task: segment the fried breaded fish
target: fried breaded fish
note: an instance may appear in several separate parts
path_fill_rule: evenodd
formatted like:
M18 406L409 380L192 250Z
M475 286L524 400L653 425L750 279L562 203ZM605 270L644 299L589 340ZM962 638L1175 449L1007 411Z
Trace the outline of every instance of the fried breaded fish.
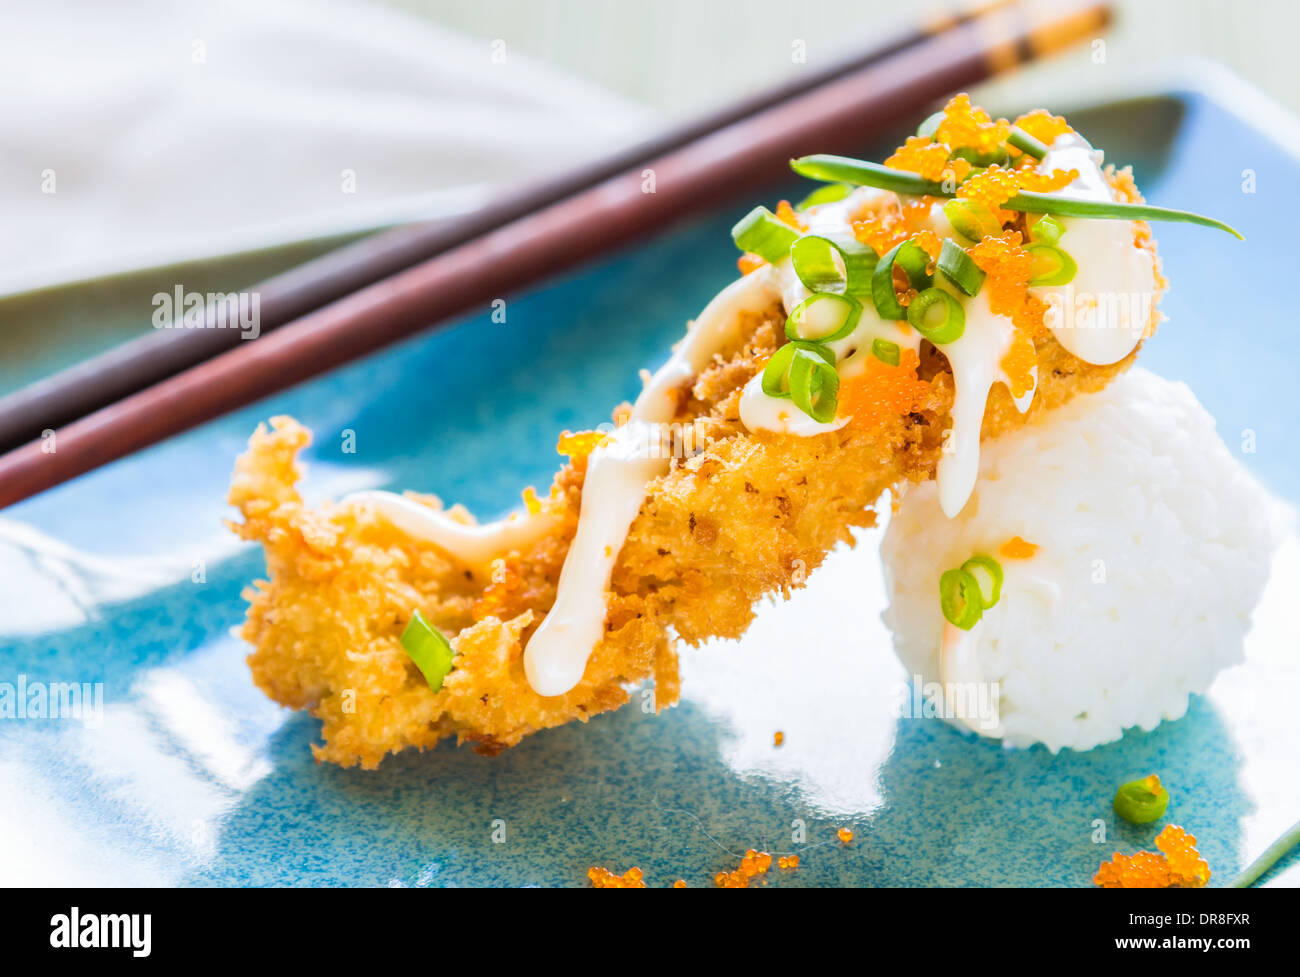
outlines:
M941 343L920 342L897 357L873 357L839 388L839 426L812 434L750 429L742 419L742 400L787 340L788 303L775 293L764 310L746 310L700 370L671 387L673 427L690 430L695 442L653 477L613 564L604 596L604 627L577 684L559 695L541 695L529 684L524 649L555 603L560 576L582 514L584 486L599 438L565 436L559 446L569 457L546 496L524 495L530 510L549 521L547 531L484 562L465 559L405 531L366 506L331 504L309 509L297 491L308 430L286 416L259 427L236 467L229 499L243 517L231 529L265 548L269 576L244 592L251 606L241 634L254 648L248 659L256 685L276 701L320 718L324 743L312 747L318 760L373 769L386 754L455 736L488 754L515 744L529 733L620 707L637 684L653 680L657 708L673 705L679 697L678 647L743 634L759 599L799 588L835 546L853 543L855 530L875 524L874 508L885 491L935 477L952 423L958 381ZM1100 366L1073 355L1043 323L1044 303L1032 297L1016 259L1023 251L1030 215L1005 213L999 232L970 249L988 276L989 302L1018 302L1013 315L1018 359L1003 366L1033 380L1031 403L997 382L988 393L976 434L985 439L1028 422L1079 393L1098 389L1131 363L1137 351ZM449 638L455 664L436 692L408 655L400 639L416 609ZM892 196L867 205L853 232L881 252L881 243L921 236L916 209ZM1120 200L1140 200L1128 174L1108 172L1107 179ZM1158 288L1164 288L1146 225L1134 223L1134 246L1151 253ZM443 512L437 497L407 493L417 504ZM474 521L462 508L444 514L468 526ZM1153 304L1143 334L1153 333L1158 316ZM785 208L786 215L801 232L801 215Z

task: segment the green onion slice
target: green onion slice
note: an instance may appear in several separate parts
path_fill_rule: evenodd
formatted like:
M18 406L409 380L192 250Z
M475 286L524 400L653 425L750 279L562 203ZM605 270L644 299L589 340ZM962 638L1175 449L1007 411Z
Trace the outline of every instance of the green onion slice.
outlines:
M945 112L942 110L935 112L926 118L918 127L916 131L916 135L927 139L933 139L939 126L945 118Z
M795 209L801 211L822 204L836 202L845 198L856 188L852 185L843 183L831 183L813 191L796 205Z
M1068 217L1082 217L1095 219L1150 220L1189 223L1225 231L1242 240L1244 236L1227 224L1212 218L1190 212L1139 204L1074 199L1050 193L1023 191L1002 204L1002 208L1030 213L1050 213ZM866 161L830 155L814 155L794 160L790 164L796 173L812 179L872 186L902 194L951 198L956 194L942 183L925 179L921 176Z
M1158 777L1152 776L1123 784L1116 792L1113 802L1113 807L1117 814L1126 820L1136 824L1145 824L1156 820L1164 814L1169 802L1170 796L1168 792L1160 783Z
M801 282L811 291L859 294L869 293L872 274L879 260L873 249L847 234L806 234L794 241L790 248L792 265Z
M981 619L983 608L978 584L973 576L965 570L951 569L942 574L940 580L940 598L941 608L945 619L958 628L968 631Z
M880 259L873 273L871 283L871 294L878 313L882 318L897 320L907 318L907 310L898 300L894 280L895 265L905 272L912 287L918 290L928 288L933 280L928 271L929 256L913 238L896 246Z
M788 339L817 343L836 341L850 335L858 323L862 308L857 299L833 293L815 293L798 304L786 320L785 330Z
M1057 244L1064 231L1063 225L1050 215L1044 215L1028 228L1030 240L1036 243L1052 245Z
M989 609L996 605L999 601L1004 578L1003 570L999 562L990 556L979 553L963 563L960 569L970 574L978 583L980 596L984 609Z
M990 209L983 205L966 199L954 199L946 202L943 207L944 214L957 232L977 244L987 236L999 236L1002 232L1002 226Z
M424 676L430 688L435 692L440 690L447 675L452 669L454 652L447 638L424 618L417 608L401 637L401 644L408 655Z
M790 396L796 406L806 414L818 422L828 423L834 420L838 401L839 377L834 365L818 355L803 349L798 349L794 354L789 371Z
M872 345L872 354L879 360L891 366L899 366L901 351L898 344L884 339L874 339Z
M766 207L757 206L732 228L732 237L737 247L743 251L757 254L770 263L775 263L785 257L791 246L798 237L798 232L782 221Z
M817 343L798 341L791 341L779 348L769 360L765 367L761 384L762 391L769 396L778 397L790 397L790 371L796 352L805 351L814 354L833 367L835 363L835 355L833 351Z
M1040 160L1047 154L1048 146L1019 127L1013 127L1007 139L1007 143L1029 156Z
M1026 249L1032 260L1029 286L1044 286L1065 285L1072 281L1077 273L1077 263L1069 254L1057 246L1048 244L1030 244Z
M961 303L942 288L932 287L920 292L907 309L907 320L921 335L936 345L951 343L961 338L964 332L965 315Z
M942 272L967 296L975 296L981 288L985 278L985 274L965 250L953 240L944 238L937 264L938 270Z

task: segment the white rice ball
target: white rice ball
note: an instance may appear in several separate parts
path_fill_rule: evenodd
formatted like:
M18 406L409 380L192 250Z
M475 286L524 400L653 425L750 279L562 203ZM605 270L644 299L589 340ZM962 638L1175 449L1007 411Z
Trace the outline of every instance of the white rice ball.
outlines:
M902 663L923 683L939 683L944 622L939 601L939 575L979 552L995 556L1007 574L1000 599L971 634L969 666L962 670L996 691L999 721L980 731L1016 746L1041 742L1054 752L1063 747L1085 750L1119 738L1130 725L1147 729L1186 713L1189 693L1203 693L1219 670L1242 660L1244 635L1267 578L1274 537L1271 499L1225 448L1210 417L1186 386L1135 368L1098 393L1082 395L1021 429L984 443L976 492L956 519L944 518L933 481L908 490L881 543L889 606L883 615ZM1015 535L1039 547L1030 559L1007 560L998 549Z

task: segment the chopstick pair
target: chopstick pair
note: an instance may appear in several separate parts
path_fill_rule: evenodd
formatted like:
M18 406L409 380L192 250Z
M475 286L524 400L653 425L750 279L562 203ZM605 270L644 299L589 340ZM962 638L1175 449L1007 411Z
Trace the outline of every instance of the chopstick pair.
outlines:
M0 508L476 307L788 173L788 159L812 152L851 151L887 126L950 93L1095 33L1109 22L1108 6L1098 3L1046 6L998 1L896 36L891 41L555 180L522 191L459 221L397 229L340 249L254 288L260 293L262 336L243 343L234 329L160 330L0 400L0 438L37 438L0 456ZM656 174L656 192L642 192L641 171L649 166ZM47 428L56 430L55 451L38 438Z

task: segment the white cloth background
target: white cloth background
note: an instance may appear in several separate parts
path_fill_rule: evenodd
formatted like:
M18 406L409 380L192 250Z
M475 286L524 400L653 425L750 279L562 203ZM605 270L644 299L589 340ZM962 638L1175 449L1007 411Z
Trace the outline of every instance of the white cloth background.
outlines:
M0 0L0 293L105 272L214 254L395 220L460 212L478 205L495 189L600 155L647 132L654 120L647 110L484 39L459 35L381 4L350 0ZM354 174L355 193L345 192L347 170Z

